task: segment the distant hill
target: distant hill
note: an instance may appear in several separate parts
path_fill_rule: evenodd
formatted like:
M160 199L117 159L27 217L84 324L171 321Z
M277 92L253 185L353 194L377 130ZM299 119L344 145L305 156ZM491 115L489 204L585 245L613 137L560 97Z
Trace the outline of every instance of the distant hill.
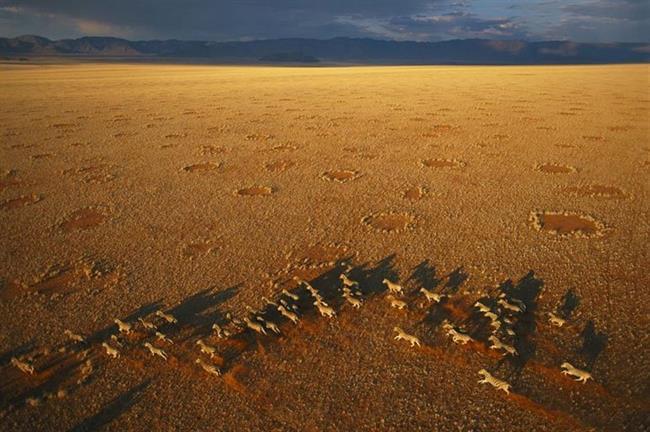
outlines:
M211 59L224 62L241 62L272 58L280 59L298 53L305 59L318 59L329 62L408 64L578 64L648 62L650 58L650 43L579 43L563 41L530 42L518 41L501 41L477 39L453 40L438 42L404 42L354 38L335 38L326 40L310 39L283 39L230 42L182 41L178 40L131 41L109 37L87 37L54 41L38 36L23 36L14 38L0 38L0 55L39 56L147 57Z
M308 55L298 52L291 53L277 53L264 56L259 59L262 62L271 62L310 63L318 63L319 59L313 56Z

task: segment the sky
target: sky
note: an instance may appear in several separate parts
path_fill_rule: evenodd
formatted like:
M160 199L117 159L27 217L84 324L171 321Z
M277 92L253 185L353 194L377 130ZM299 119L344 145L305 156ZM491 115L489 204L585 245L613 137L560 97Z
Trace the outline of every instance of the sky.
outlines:
M366 37L378 39L430 41L471 38L511 40L571 40L579 42L650 42L650 0L322 0L0 0L0 36L11 37L26 34L35 34L54 39L88 36L116 36L134 40L167 39L222 41L297 37L325 39L335 37Z

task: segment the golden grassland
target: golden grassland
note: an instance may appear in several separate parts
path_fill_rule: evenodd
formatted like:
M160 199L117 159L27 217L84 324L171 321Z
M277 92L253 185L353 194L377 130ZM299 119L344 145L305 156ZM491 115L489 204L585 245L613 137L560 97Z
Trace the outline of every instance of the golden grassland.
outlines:
M0 65L0 341L0 420L12 430L162 429L269 430L639 430L648 407L648 263L650 159L648 65L485 67L475 66L310 68L104 64ZM502 291L524 300L529 310L513 318L519 358L504 358L488 346L489 327L471 307L478 298L489 303ZM264 307L261 296L277 299L283 287L302 295L299 325L279 320L282 336L263 336L236 329L225 317ZM353 266L349 276L361 282L363 306L355 311L338 294L341 259ZM335 319L320 318L293 277L309 280L337 311ZM383 291L383 277L403 283L407 309L391 309ZM453 345L440 326L445 319L468 332L475 340L467 345ZM512 384L511 395L477 383L482 367ZM564 360L591 372L594 380L582 385L559 373ZM154 320L175 344L157 341L136 319ZM393 340L394 325L420 337L422 348ZM115 317L134 324L134 333L111 341ZM422 287L449 295L440 305L428 305L418 291ZM199 356L221 368L223 377L208 376L194 361ZM37 372L29 376L10 365L11 356L33 363ZM100 344L121 342L121 358L109 359ZM220 339L210 332L214 321L232 329L233 337ZM218 349L213 359L199 353L196 340L201 338ZM173 312L180 323L166 324L152 314L157 308ZM86 345L70 344L63 335L67 328L88 338ZM142 343L149 341L167 352L169 360L151 356ZM561 313L568 321L561 329L548 324L548 312Z

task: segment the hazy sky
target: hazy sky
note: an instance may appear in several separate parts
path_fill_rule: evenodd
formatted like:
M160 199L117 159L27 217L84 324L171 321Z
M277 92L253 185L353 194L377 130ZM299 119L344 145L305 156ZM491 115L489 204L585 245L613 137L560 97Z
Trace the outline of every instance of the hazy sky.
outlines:
M250 39L289 37L329 38L338 36L367 37L386 39L432 41L459 38L470 38L595 41L600 42L629 41L648 42L650 33L649 0L315 0L0 0L0 36L36 34L56 39L89 35L114 36L135 39L245 40Z

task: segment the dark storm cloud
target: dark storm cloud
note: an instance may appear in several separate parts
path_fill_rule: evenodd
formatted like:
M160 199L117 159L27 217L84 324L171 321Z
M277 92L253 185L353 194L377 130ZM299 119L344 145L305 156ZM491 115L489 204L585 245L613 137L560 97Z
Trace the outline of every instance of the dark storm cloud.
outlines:
M629 41L646 42L650 41L650 3L646 0L588 0L590 1L577 2L563 5L561 19L549 26L546 32L547 35L559 35L566 39L573 39L579 41L609 42L618 41Z
M354 32L354 26L342 24L336 20L337 16L358 14L375 18L389 17L394 15L421 11L434 2L419 0L363 0L355 1L283 0L279 1L249 0L242 1L228 0L105 0L0 0L0 5L13 8L23 14L33 14L55 18L78 20L82 23L100 23L108 27L113 26L117 29L129 29L131 33L164 37L200 38L210 37L214 38L269 37L303 36L310 37L322 36L323 30Z
M87 35L111 35L135 39L168 38L212 40L230 40L260 38L299 37L327 38L340 36L427 40L481 37L502 39L539 38L644 40L648 30L641 28L648 22L648 10L645 0L487 0L483 1L461 0L0 0L0 31L6 35L35 33L57 38Z
M647 0L596 0L584 3L576 4L569 4L563 7L563 10L572 14L584 17L589 17L638 21L648 20L650 17L650 2Z
M426 35L425 39L439 39L449 34L456 37L475 38L518 39L526 38L526 33L516 21L509 18L487 19L465 12L456 12L439 15L424 16L426 15L393 17L388 24L396 30L412 35Z

